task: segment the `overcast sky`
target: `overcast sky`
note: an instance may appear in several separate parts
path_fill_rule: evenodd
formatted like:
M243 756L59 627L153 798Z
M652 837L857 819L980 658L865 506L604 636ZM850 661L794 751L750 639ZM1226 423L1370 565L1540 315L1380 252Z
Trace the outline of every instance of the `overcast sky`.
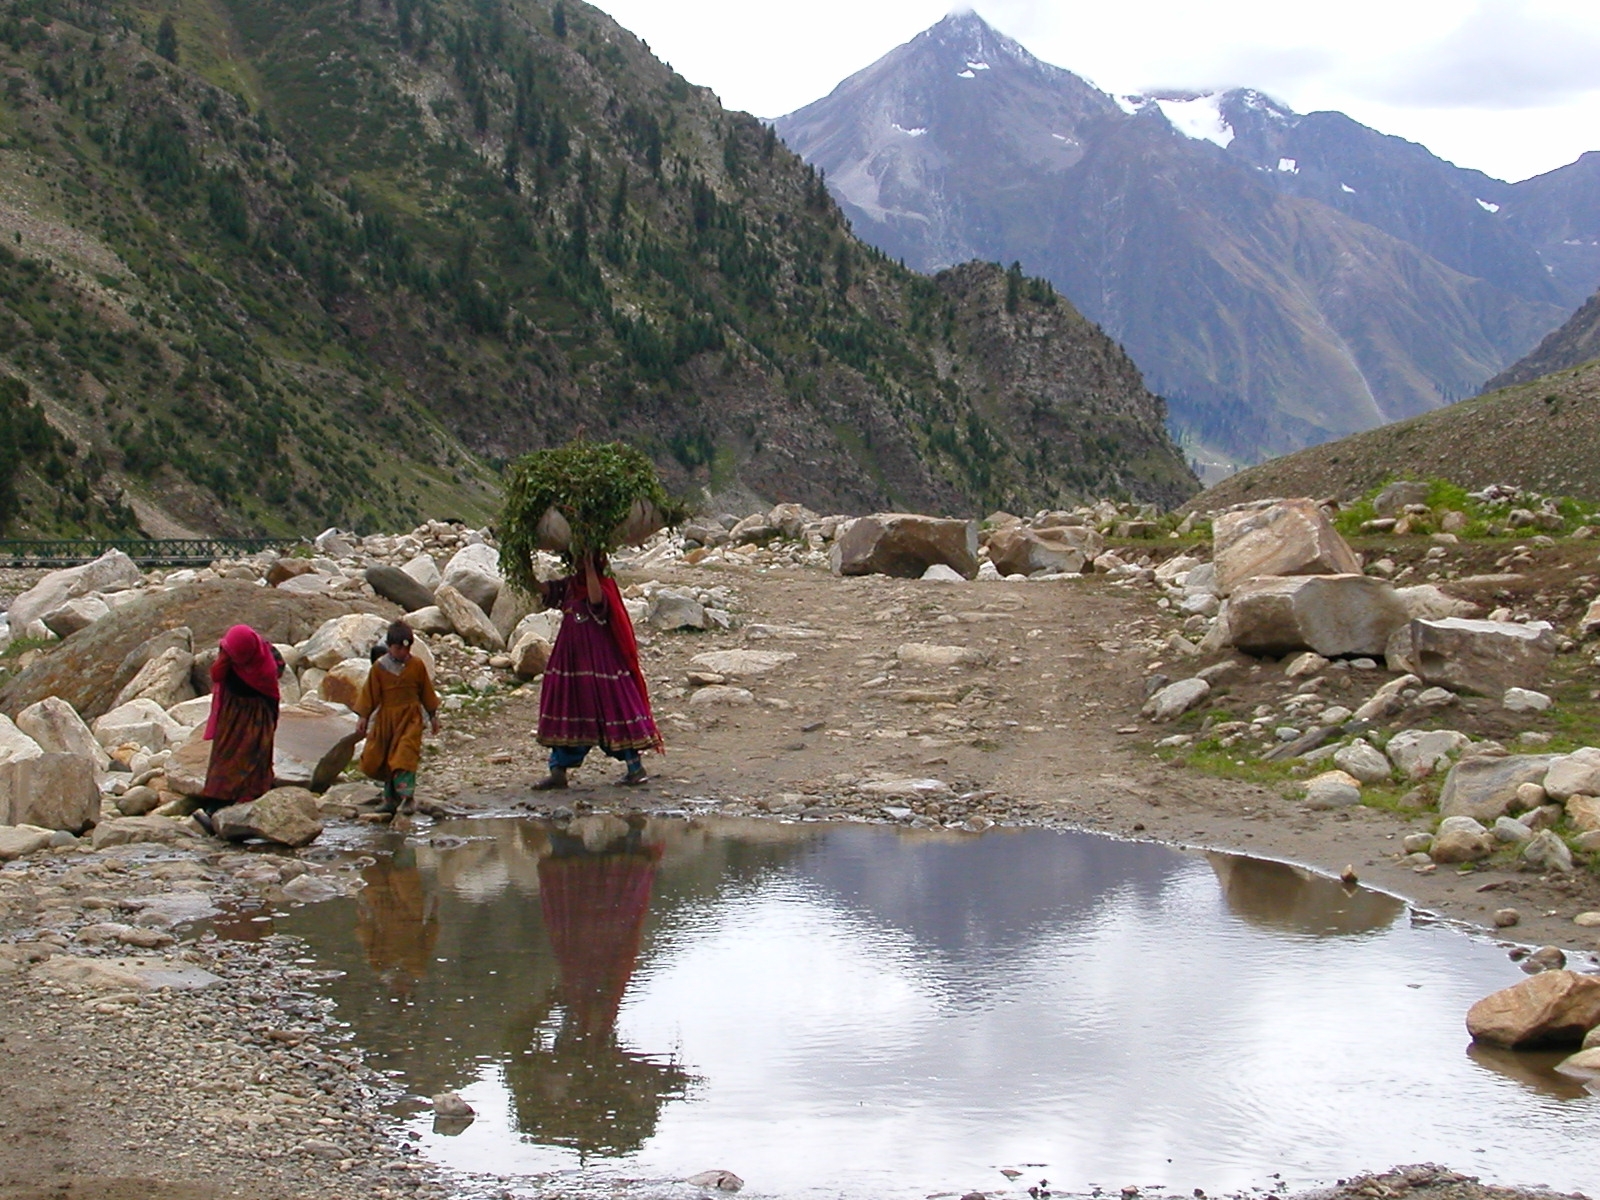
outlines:
M1448 160L1514 181L1558 167L1600 146L1600 0L1195 0L1145 0L1128 5L1097 0L977 0L971 7L1040 57L1120 94L1160 87L1256 86L1301 112L1335 108L1375 128L1420 142ZM767 117L782 115L828 93L837 83L945 16L952 0L598 0L598 4L692 82L713 88L727 106Z

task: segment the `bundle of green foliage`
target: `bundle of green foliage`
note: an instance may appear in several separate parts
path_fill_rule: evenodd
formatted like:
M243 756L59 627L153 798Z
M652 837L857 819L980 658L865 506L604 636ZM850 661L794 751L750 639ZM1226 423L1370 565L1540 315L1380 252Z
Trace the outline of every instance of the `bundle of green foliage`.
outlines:
M579 439L556 448L533 452L513 462L507 471L505 504L498 524L501 568L506 578L525 591L534 590L533 552L556 547L570 566L595 551L609 553L621 545L625 527L638 504L654 507L666 522L676 519L678 508L663 487L648 456L622 443L599 443ZM570 529L570 538L553 541L547 515L554 509Z

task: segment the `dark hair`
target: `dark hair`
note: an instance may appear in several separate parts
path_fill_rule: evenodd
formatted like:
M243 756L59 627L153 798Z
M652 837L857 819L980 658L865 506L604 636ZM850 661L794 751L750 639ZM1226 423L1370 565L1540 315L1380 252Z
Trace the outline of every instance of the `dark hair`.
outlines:
M414 639L413 632L409 625L402 621L396 621L388 628L385 639L385 645L405 644L410 645Z

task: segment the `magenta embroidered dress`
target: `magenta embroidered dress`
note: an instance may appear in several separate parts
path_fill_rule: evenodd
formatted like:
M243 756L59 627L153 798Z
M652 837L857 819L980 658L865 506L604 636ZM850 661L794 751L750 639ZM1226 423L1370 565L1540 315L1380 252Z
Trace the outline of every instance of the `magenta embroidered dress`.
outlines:
M608 753L650 748L659 738L653 718L609 625L608 604L590 605L581 577L571 576L549 583L545 603L562 611L562 622L543 678L537 741L547 747L598 747Z

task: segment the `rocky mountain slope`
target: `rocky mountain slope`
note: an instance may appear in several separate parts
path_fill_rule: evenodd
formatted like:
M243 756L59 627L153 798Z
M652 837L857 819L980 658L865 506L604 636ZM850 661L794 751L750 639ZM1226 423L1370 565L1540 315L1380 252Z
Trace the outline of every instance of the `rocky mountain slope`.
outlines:
M495 507L493 469L508 457L585 431L647 447L673 486L853 510L890 506L973 511L1113 493L1175 504L1196 485L1164 428L1164 409L1121 352L1045 285L988 266L921 279L855 239L816 175L753 118L727 112L594 8L535 0L190 0L168 19L131 4L33 0L0 4L0 375L13 381L0 401L24 423L43 416L61 444L18 466L19 529L127 528L131 505L216 531L384 525L426 514L484 515Z
M1195 497L1190 506L1203 512L1262 497L1293 496L1352 498L1389 480L1441 478L1474 490L1497 482L1541 493L1600 502L1600 360L1464 401L1411 419L1313 447L1244 470Z
M1337 113L1296 114L1255 91L1114 98L1068 71L1043 63L971 12L951 16L840 85L830 96L776 121L784 140L822 171L858 234L922 271L973 256L1020 262L1046 277L1124 345L1172 407L1173 423L1191 445L1224 460L1249 461L1420 413L1471 394L1557 324L1600 281L1600 229L1592 214L1600 189L1589 160L1513 186L1445 163L1418 145L1377 133Z
M1596 292L1563 326L1550 334L1528 355L1489 382L1484 389L1490 391L1532 381L1540 377L1584 364L1600 357L1600 292Z

